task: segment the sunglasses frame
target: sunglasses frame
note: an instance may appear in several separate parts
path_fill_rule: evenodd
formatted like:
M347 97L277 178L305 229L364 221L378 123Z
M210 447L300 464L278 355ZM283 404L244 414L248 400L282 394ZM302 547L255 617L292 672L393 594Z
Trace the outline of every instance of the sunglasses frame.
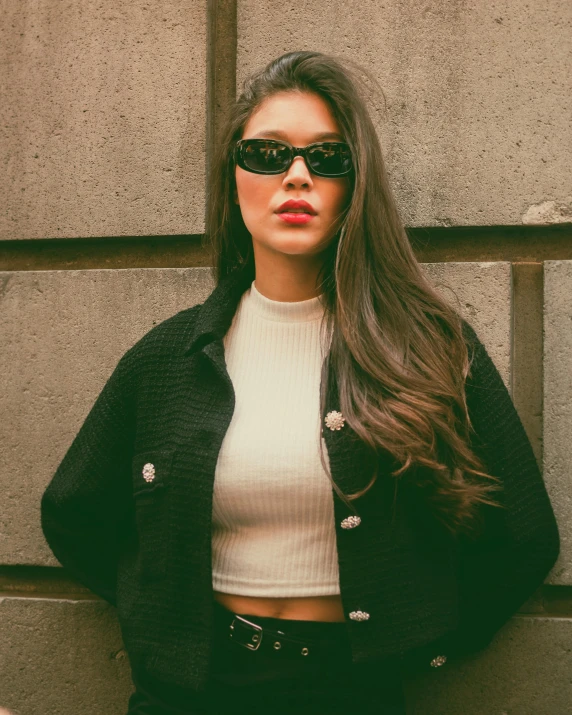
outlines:
M315 142L304 147L295 147L285 141L271 139L257 138L250 139L241 139L236 141L233 154L234 160L242 169L249 172L262 175L278 175L284 173L289 170L294 160L298 156L302 156L309 171L318 176L329 178L335 178L349 175L353 169L353 158L350 168L345 172L333 174L329 173L325 174L317 171L311 167L308 159L307 152L314 147L333 144L342 145L349 148L347 142L333 141ZM288 148L291 153L290 159L288 164L284 169L277 171L265 171L255 170L247 166L244 160L243 149L247 142L252 142L252 141L272 143Z

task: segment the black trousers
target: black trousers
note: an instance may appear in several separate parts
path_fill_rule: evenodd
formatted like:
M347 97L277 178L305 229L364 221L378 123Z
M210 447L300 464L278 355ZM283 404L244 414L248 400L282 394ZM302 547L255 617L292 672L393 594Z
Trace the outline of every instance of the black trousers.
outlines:
M228 638L230 612L215 601L215 627L209 677L204 691L184 690L159 681L146 674L132 670L135 691L130 697L127 715L179 715L248 713L254 715L279 715L294 714L331 715L352 712L368 715L406 715L402 676L392 659L356 664L352 662L346 624L266 618L244 615L248 620L261 626L310 643L322 642L328 644L325 655L319 657L283 655L281 651L268 648L252 651Z

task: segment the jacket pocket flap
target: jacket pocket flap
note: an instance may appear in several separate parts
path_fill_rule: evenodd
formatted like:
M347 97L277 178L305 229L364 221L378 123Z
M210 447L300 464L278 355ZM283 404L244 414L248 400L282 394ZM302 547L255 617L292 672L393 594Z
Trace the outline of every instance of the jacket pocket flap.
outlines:
M136 454L132 460L133 495L148 494L167 487L169 483L172 461L175 449L168 449L166 450L153 450Z

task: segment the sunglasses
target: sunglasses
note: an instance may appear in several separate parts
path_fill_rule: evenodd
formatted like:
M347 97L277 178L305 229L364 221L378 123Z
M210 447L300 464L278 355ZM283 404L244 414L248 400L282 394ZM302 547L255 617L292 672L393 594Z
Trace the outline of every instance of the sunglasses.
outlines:
M353 167L351 151L348 144L341 142L322 142L310 144L302 148L293 146L286 142L267 139L242 139L237 141L234 150L234 160L242 169L256 174L273 175L280 174L288 170L296 156L302 156L310 172L316 175L326 177L337 177L344 176L350 173Z

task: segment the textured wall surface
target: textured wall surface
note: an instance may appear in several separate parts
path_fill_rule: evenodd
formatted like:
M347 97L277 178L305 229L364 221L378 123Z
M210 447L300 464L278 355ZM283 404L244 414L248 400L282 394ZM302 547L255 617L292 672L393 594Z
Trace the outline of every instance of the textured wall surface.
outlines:
M474 328L486 346L504 380L507 387L511 391L511 335L512 287L511 264L506 262L473 263L452 262L436 264L422 264L429 278L443 296Z
M206 71L206 3L160 2L99 0L95 2L63 3L58 0L4 2L0 41L3 80L0 143L7 174L2 180L3 208L0 214L0 239L198 233L203 232L204 194Z
M456 3L430 0L421 4L413 0L366 0L357 4L340 0L283 3L279 0L241 0L238 5L238 85L250 72L286 51L299 49L325 51L355 60L374 72L387 97L387 118L377 115L378 127L400 210L409 226L488 225L572 221L572 186L569 167L572 163L572 99L570 69L572 61L572 3L566 0L539 3L522 0Z
M0 461L0 704L20 715L124 715L133 683L114 609L64 573L43 539L39 517L40 497L120 356L153 325L207 297L212 288L207 251L183 235L204 232L205 174L235 91L249 72L290 49L318 49L358 61L378 78L387 100L371 94L370 106L401 215L417 239L416 252L428 249L422 267L444 297L470 321L487 347L515 401L540 463L561 531L561 556L545 582L482 654L407 681L408 715L568 715L572 698L572 512L570 506L572 408L572 4L569 0L464 2L398 0L314 3L243 0L88 1L6 0L0 29L0 150L4 172L0 180Z
M572 261L546 261L545 265L544 348L544 476L547 486L554 497L554 505L561 536L561 555L547 582L572 585L572 506L570 496L572 490Z
M126 715L128 696L133 690L128 656L124 649L114 608L103 601L81 601L34 598L0 598L0 706L18 709L18 715Z

